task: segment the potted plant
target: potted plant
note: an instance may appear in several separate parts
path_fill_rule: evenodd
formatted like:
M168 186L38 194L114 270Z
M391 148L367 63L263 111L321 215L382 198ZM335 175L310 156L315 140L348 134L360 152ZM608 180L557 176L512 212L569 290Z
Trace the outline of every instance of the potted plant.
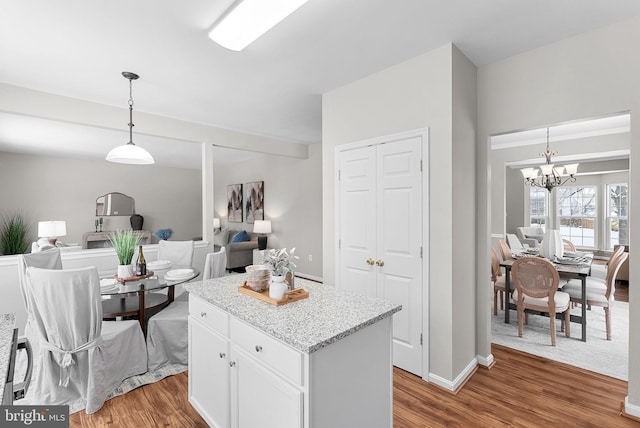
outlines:
M141 233L130 230L119 230L109 233L109 239L116 252L119 262L118 271L117 276L122 279L133 277L133 269L131 264L135 249L141 239Z
M282 249L274 249L268 250L265 254L264 263L272 273L269 291L269 296L277 300L281 299L288 286L284 281L287 272L293 272L296 266L293 260L300 258L295 255L295 248L292 248L288 253L286 247Z
M0 243L3 255L24 254L29 246L26 238L29 228L23 216L19 213L15 213L14 215L7 217L3 217L0 226Z

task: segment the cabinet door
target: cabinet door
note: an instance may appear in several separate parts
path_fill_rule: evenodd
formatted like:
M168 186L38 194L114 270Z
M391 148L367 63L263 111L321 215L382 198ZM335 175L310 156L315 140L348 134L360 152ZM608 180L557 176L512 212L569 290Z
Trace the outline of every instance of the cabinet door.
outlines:
M303 423L303 392L272 372L267 367L237 348L233 347L232 352L232 364L235 363L232 369L232 397L235 402L233 406L233 426L240 428L300 428Z
M210 426L221 428L226 428L230 426L230 405L229 392L230 388L229 341L197 320L190 317L189 322L189 401L193 404Z

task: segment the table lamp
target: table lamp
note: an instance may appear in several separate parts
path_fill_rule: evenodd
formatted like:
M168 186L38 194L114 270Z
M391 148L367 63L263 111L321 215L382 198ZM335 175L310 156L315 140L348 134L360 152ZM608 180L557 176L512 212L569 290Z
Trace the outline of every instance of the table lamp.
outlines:
M258 250L265 250L267 247L267 238L266 234L271 233L271 222L268 220L256 220L254 223L254 228L253 232L259 234L258 239Z
M213 221L213 225L214 231L220 228L220 219L214 217Z
M62 236L66 236L66 221L39 221L38 224L38 237L43 238L48 238L49 243L53 246L55 246L58 237Z

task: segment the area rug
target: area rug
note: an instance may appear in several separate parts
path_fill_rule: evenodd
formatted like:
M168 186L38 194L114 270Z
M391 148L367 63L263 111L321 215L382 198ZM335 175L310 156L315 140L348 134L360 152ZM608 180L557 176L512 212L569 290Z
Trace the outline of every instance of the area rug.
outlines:
M556 326L557 334L556 347L551 347L551 338L549 328L549 318L542 316L529 315L529 324L524 326L522 338L518 337L517 312L511 309L509 325L504 323L504 311L498 310L498 316L492 316L492 342L504 346L564 363L623 380L628 381L628 331L629 305L625 302L615 302L611 310L612 320L612 341L606 341L606 330L604 310L600 307L594 307L587 311L587 342L581 342L581 325L577 323L571 323L571 337L567 338L564 332L560 332L560 322L556 319ZM582 309L578 307L572 310L572 314L580 315Z

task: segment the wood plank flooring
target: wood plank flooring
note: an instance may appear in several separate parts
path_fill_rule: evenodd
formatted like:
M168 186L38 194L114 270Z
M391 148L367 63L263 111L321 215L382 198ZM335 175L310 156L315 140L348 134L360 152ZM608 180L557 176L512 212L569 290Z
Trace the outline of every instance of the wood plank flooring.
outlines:
M620 416L620 406L628 392L626 382L493 344L492 351L496 362L490 370L479 368L461 390L455 395L404 371L394 367L394 428L440 427L505 427L565 426L582 427L639 427L640 423ZM165 427L206 427L206 424L187 401L187 374L183 373L143 387L106 402L104 407L94 415L87 415L82 411L70 416L71 427L116 427L120 428Z

